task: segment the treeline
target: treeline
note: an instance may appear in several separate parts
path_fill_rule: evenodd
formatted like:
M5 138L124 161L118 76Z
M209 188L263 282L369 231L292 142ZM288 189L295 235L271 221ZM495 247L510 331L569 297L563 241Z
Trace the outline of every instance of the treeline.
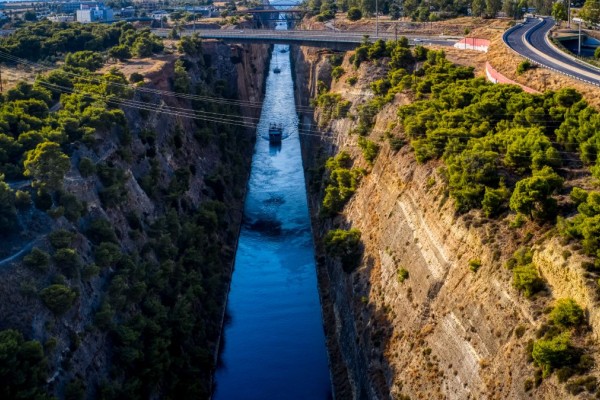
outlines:
M393 19L398 19L402 17L408 17L415 21L433 21L467 15L489 18L495 17L498 12L503 11L508 17L519 18L525 13L527 9L531 7L535 8L537 13L550 16L554 2L547 0L475 0L468 2L461 0L382 0L377 2L373 0L339 0L335 1L321 0L308 0L307 5L308 9L315 13L320 13L326 19L333 18L335 11L347 12L351 9L359 9L363 16L373 16L377 10L381 15L388 15Z
M13 56L33 61L45 60L50 61L60 60L67 53L73 53L79 51L103 52L113 48L111 56L122 59L129 58L133 55L139 57L146 57L163 49L162 41L151 33L149 29L137 29L130 23L120 22L113 24L89 24L55 23L45 20L41 22L29 24L0 40L0 50Z

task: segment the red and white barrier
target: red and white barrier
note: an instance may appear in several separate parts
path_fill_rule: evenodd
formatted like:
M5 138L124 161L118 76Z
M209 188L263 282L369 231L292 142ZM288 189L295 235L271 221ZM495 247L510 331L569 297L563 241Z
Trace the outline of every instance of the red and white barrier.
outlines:
M490 41L486 39L481 39L472 37L468 37L462 39L458 42L454 44L454 47L458 49L469 50L473 50L483 52L488 52L489 47L490 45Z
M485 70L487 79L494 83L507 84L511 84L520 86L525 92L530 93L540 93L540 92L528 87L514 81L506 77L497 71L486 61L486 65Z

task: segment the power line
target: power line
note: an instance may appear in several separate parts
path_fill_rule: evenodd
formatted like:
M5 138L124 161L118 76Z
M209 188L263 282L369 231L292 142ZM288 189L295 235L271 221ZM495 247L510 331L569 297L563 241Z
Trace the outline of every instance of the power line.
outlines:
M215 103L235 105L243 107L262 108L262 102L256 102L241 100L226 99L210 96L205 96L182 93L149 88L141 86L136 86L128 84L123 84L115 82L109 82L103 81L98 77L86 76L68 71L63 69L63 72L72 77L97 83L104 83L119 87L123 87L136 90L143 93L148 93L193 100L203 100ZM49 71L55 70L55 68L47 66L14 56L4 52L0 51L0 58L13 62L22 64L33 68L37 68ZM312 107L296 106L297 110L309 112L313 111Z

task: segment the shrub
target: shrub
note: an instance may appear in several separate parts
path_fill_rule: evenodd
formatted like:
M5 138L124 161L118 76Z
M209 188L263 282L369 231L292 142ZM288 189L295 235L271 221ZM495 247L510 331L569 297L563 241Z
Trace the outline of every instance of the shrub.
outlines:
M52 196L45 190L40 189L36 192L36 196L34 198L34 203L35 207L42 211L46 211L50 209L52 206L53 201L52 200Z
M575 379L571 382L568 383L565 387L567 391L571 394L575 396L587 390L590 394L596 391L598 386L598 381L596 377L592 376L588 376L586 377L582 377Z
M89 70L94 71L102 67L103 63L102 55L98 52L85 50L72 53L68 53L65 59L65 63L66 65L78 68L84 68Z
M544 288L544 282L533 264L527 264L529 265L519 266L513 268L513 286L527 297L531 296Z
M350 169L351 160L348 153L341 151L338 155L327 160L326 167L330 172L321 211L323 216L332 216L341 211L345 204L355 192L363 172L355 168Z
M362 17L362 13L360 9L356 7L352 7L348 10L347 14L347 18L351 21L357 21L361 19Z
M533 68L534 66L528 61L526 60L522 62L517 66L517 74L522 74L527 71Z
M18 190L15 193L15 206L19 209L23 210L29 208L31 205L32 201L30 193L24 191Z
M144 77L142 74L135 72L131 74L129 80L132 83L144 82Z
M345 72L344 68L340 66L337 66L333 68L331 74L332 78L336 81L340 80L339 79Z
M71 308L78 296L77 292L76 292L67 286L60 284L54 284L42 290L40 294L41 299L48 308L56 315L61 315L68 311Z
M42 250L36 247L34 247L28 255L24 257L23 261L25 265L29 267L33 267L39 270L43 271L47 270L49 264L50 258L49 254Z
M326 253L330 256L338 258L342 263L343 267L346 272L350 272L354 270L360 261L361 248L360 250L360 238L361 234L359 230L352 228L354 229L347 230L339 229L331 230L324 236L324 242Z
M86 231L88 239L95 244L99 244L102 242L110 242L117 243L118 241L112 226L108 220L104 219L97 219L91 222L89 229Z
M409 272L404 268L400 268L397 273L398 280L401 284L402 283L407 279L409 278Z
M481 266L481 261L478 259L473 259L469 261L469 269L474 273L478 271Z
M356 76L351 76L346 79L346 81L349 85L353 86L357 83L358 79L358 77Z
M573 299L567 298L557 300L555 305L550 314L550 320L557 326L566 329L577 327L584 323L585 319L583 310Z
M95 259L98 266L103 267L108 267L113 265L120 259L121 255L121 251L120 247L113 243L109 242L102 242L97 248L95 252Z
M67 248L61 248L56 251L53 257L54 261L60 269L67 277L72 278L76 276L81 266L81 262L77 253L75 249Z
M574 364L576 361L576 353L570 342L570 336L568 332L565 332L550 339L542 339L535 341L532 352L532 356L535 363L542 368L543 373L543 377L548 376L552 371L554 369Z
M50 233L48 237L50 242L53 247L57 249L69 247L74 239L75 235L74 233L63 229L59 229Z
M97 265L93 264L89 264L89 265L84 266L81 273L81 276L83 280L89 280L94 277L98 275L100 271L100 269Z
M358 139L358 143L362 151L364 158L371 166L378 154L380 148L377 144L370 140L361 137Z
M76 222L80 218L84 212L86 208L84 204L78 200L76 196L70 193L61 192L59 196L59 203L64 209L64 215L68 220L72 222Z
M94 163L91 159L86 157L82 157L80 160L78 168L80 172L83 177L88 177L96 173L96 168Z
M397 137L394 136L389 138L390 146L391 150L395 152L399 151L406 143L404 139Z

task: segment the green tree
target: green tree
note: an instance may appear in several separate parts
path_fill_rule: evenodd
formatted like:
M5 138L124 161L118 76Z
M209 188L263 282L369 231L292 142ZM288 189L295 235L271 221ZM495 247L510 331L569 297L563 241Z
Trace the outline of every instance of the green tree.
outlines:
M40 296L45 305L56 315L61 315L68 311L71 308L78 296L77 292L76 292L67 286L59 284L54 284L44 289L40 292Z
M526 297L530 297L544 288L544 282L533 264L526 264L528 265L517 266L513 268L513 286L518 290L522 292Z
M586 0L584 5L581 10L579 14L580 18L581 18L587 22L592 24L596 24L600 22L600 0Z
M573 348L570 341L570 335L567 331L550 339L543 339L537 340L534 344L532 352L532 357L537 365L541 367L543 372L544 377L549 375L553 369L573 364L575 356Z
M485 1L483 0L472 0L471 5L472 13L473 15L478 17L482 16L485 10Z
M12 229L14 229L16 223L16 219L15 196L13 191L10 187L4 180L4 175L0 174L0 235L4 235L10 233Z
M545 166L540 170L534 172L532 177L523 179L517 183L510 200L510 208L515 211L522 213L532 218L542 219L551 217L553 212L556 208L557 200L550 196L562 187L563 183L563 179L554 172L551 167Z
M89 50L66 54L65 63L68 66L79 68L84 68L89 70L94 71L102 67L103 63L102 55L94 51L90 51Z
M361 250L360 247L360 240L361 234L358 229L353 228L349 230L337 229L329 231L324 238L325 249L328 255L340 259L341 262L345 271L350 272L356 268L360 259Z
M0 331L0 398L5 399L24 399L49 400L52 398L45 393L44 387L46 383L47 373L47 361L44 355L43 349L40 343L36 341L25 341L21 333L10 329Z
M174 90L179 93L189 93L191 85L191 81L188 73L184 66L183 61L179 60L175 61L174 74Z
M555 305L550 314L550 319L555 325L565 329L567 329L580 326L585 320L583 309L572 299L568 298L557 300Z
M560 2L555 2L552 7L552 12L551 14L554 18L558 22L567 20L567 11L565 5L562 1L558 1ZM566 0L569 1L571 0Z
M352 7L348 10L347 14L347 18L351 21L356 21L361 19L362 17L362 13L360 9L356 7Z
M112 47L109 51L109 56L112 58L122 61L129 59L132 57L131 51L129 47L125 45L117 45L119 46Z
M70 162L69 157L64 154L57 143L51 142L44 142L37 145L35 149L27 153L24 163L25 170L23 175L33 177L35 181L34 185L42 189L53 190L61 189L64 176L70 168Z
M23 14L23 18L27 21L34 22L32 21L37 21L37 16L35 12L36 11L28 10Z
M486 0L485 3L486 7L485 8L485 12L487 16L491 18L495 18L497 13L501 10L502 5L502 1L500 0Z
M23 261L26 266L35 268L41 271L45 271L49 264L50 258L49 254L42 250L36 247L34 247L29 254L24 257Z

